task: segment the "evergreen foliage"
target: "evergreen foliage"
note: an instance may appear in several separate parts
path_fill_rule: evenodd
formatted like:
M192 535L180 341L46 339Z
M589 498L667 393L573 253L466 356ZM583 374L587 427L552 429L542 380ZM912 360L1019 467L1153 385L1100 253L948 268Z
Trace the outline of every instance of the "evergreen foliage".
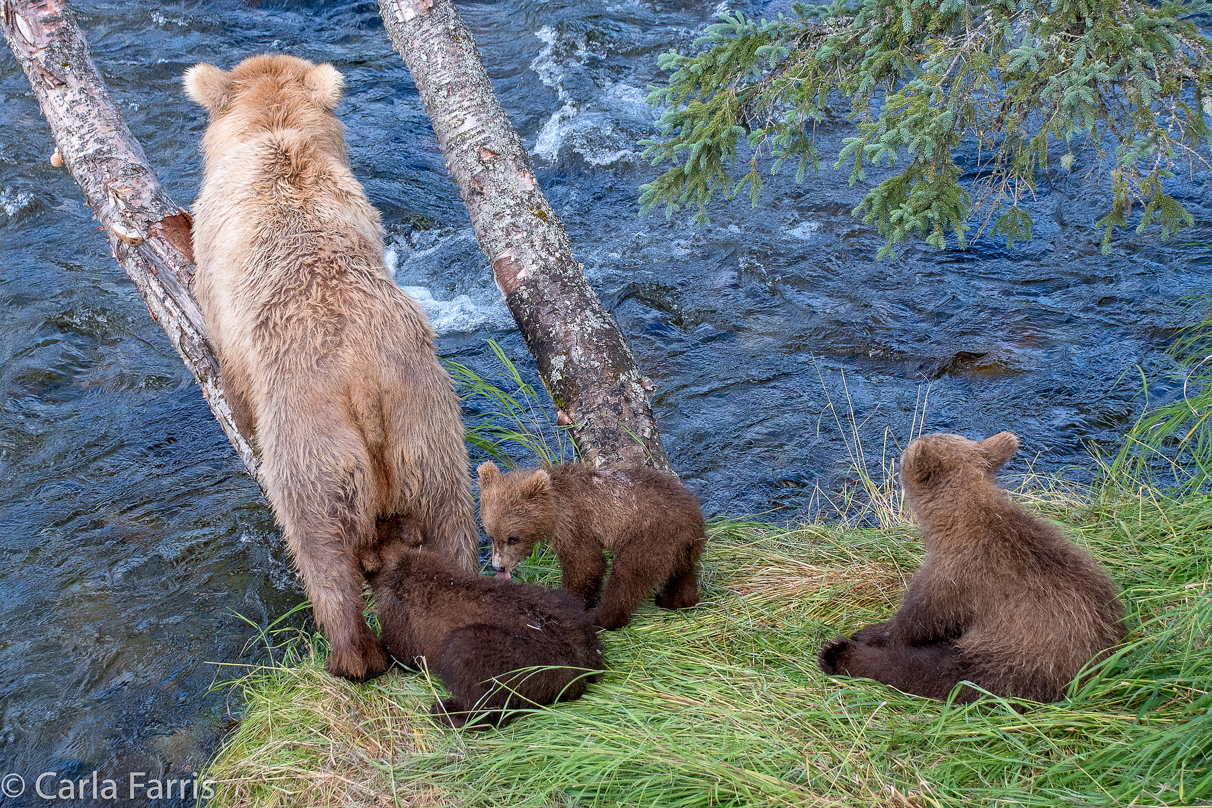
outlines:
M850 166L850 184L864 178L864 167L904 166L874 186L854 210L887 240L879 255L912 236L944 248L949 234L962 249L973 223L1013 242L1030 238L1032 219L1025 205L1048 170L1072 171L1075 147L1094 149L1093 170L1109 172L1112 203L1100 220L1105 253L1114 227L1125 227L1138 209L1137 232L1158 224L1164 236L1193 223L1190 215L1164 187L1179 169L1209 169L1211 46L1190 16L1205 9L1204 2L1147 3L1136 0L967 0L838 0L824 7L793 6L793 15L762 21L726 14L707 29L697 56L671 50L660 57L659 66L671 73L665 85L653 88L648 101L664 108L657 138L641 142L654 165L673 164L640 191L644 211L664 202L669 212L696 205L698 221L706 221L706 206L717 193L731 199L747 189L754 204L763 185L762 158L773 158L772 174L788 159L797 164L796 182L823 160L813 134L834 107L845 111L858 133L844 140L834 167ZM977 166L962 171L954 156L961 145L975 150ZM745 174L734 170L742 137L752 150Z

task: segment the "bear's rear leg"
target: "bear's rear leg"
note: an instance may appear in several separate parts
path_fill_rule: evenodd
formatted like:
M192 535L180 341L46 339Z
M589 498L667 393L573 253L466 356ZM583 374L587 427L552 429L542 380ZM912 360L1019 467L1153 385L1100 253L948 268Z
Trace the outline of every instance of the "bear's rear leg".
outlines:
M365 681L383 674L390 666L390 659L378 638L372 633L363 616L365 601L362 593L364 578L359 561L345 549L336 537L325 537L311 544L301 543L295 554L307 595L312 602L313 612L330 645L327 669L332 675L356 681Z
M363 618L365 577L362 562L373 563L367 554L376 544L376 524L370 475L371 463L360 434L349 423L349 413L341 409L299 413L299 402L310 400L307 393L285 383L273 390L268 411L285 415L260 423L268 494L300 572L316 619L331 645L327 668L331 674L355 681L369 680L387 671L391 659ZM297 422L326 425L324 430L302 430Z
M891 620L865 626L851 636L851 640L873 647L886 647L891 641Z
M831 675L844 675L873 679L892 686L906 693L937 699L944 701L959 682L968 678L966 672L967 666L957 648L951 643L941 643L919 646L909 646L894 644L878 647L842 637L826 644L820 651L818 661L822 671ZM967 687L957 697L956 702L970 701L976 692Z
M657 593L655 599L657 605L662 608L673 610L694 607L699 601L697 578L697 563L705 544L705 539L700 538L687 548L682 560L671 577Z
M451 480L432 505L434 511L423 531L424 540L423 547L450 559L455 566L469 572L479 574L480 566L477 552L479 533L476 524L470 490L458 485L456 480ZM465 456L461 463L466 463Z
M609 630L625 627L634 611L660 583L669 566L654 560L640 542L633 542L628 549L617 554L599 606L593 613L593 624Z
M555 702L563 693L571 691L569 698L578 697L585 687L577 678L578 671L556 666L564 662L563 655L551 648L548 641L535 641L522 634L493 625L473 624L454 630L444 643L439 674L453 696L447 701L462 706L461 726L472 729L506 725L516 717L518 710Z

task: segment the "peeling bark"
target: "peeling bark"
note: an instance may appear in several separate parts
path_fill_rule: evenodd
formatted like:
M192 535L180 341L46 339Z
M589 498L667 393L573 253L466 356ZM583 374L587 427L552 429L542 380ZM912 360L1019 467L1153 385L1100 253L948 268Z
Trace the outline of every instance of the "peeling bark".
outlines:
M195 377L211 409L250 474L264 492L266 485L249 437L238 430L222 389L217 361L208 342L201 312L189 289L194 272L189 214L170 200L139 145L126 126L90 56L87 44L64 0L3 0L0 28L27 76L58 146L51 162L66 166L84 194L110 244L112 254L137 286L153 319L161 325L174 348Z
M624 337L587 282L563 226L539 188L525 148L496 97L472 37L449 0L380 0L380 11L392 43L409 68L452 175L469 212L477 240L490 262L494 276L558 411L558 422L570 424L578 448L589 463L643 463L669 469L669 460L657 431L647 392L653 383L641 375Z

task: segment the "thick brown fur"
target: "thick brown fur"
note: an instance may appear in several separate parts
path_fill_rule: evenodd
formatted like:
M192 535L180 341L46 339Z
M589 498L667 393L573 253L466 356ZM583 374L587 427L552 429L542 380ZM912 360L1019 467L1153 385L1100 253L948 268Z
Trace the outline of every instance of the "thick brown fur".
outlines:
M390 653L407 666L420 669L422 662L446 684L452 696L434 705L433 713L453 727L503 726L515 718L514 710L579 698L591 682L599 681L602 663L597 631L583 607L565 592L533 585L519 585L465 572L430 552L396 545L384 551L382 571L371 575L384 642Z
M910 582L901 607L889 621L865 627L850 638L837 638L822 649L818 658L825 673L873 678L909 693L945 700L960 681L969 681L996 695L1046 702L1058 701L1084 666L1101 657L1122 640L1124 612L1117 588L1090 553L1067 541L1057 525L1033 514L1010 500L993 475L1015 452L1019 443L1012 433L1002 432L978 443L952 434L929 434L912 441L901 457L901 478L906 498L923 536L927 555ZM955 695L958 702L971 702L983 694L967 685Z
M627 625L635 608L656 589L656 605L668 609L690 608L698 603L697 562L706 544L704 522L698 503L673 474L650 468L595 468L571 464L502 474L492 462L478 468L481 497L481 518L492 543L492 564L499 574L508 576L539 541L550 541L560 561L563 588L590 607L597 595L607 568L603 550L614 552L612 573L593 616L597 625L611 630Z
M270 502L300 571L318 622L330 640L329 672L355 680L375 676L387 669L390 659L363 619L364 566L373 565L375 544L416 537L469 570L474 569L477 535L460 410L450 379L436 358L432 331L419 305L398 288L386 270L380 218L349 169L342 125L332 112L341 97L342 79L337 70L290 56L249 57L229 72L201 63L185 73L186 93L210 113L204 140L205 177L194 211L193 246L198 265L194 289L218 358L225 392L238 425L259 443Z

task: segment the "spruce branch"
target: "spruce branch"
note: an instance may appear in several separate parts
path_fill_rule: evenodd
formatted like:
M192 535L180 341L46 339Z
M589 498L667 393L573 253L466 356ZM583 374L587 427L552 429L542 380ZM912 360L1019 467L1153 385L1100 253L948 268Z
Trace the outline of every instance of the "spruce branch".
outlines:
M1191 215L1164 188L1182 167L1192 172L1211 168L1208 117L1212 117L1212 48L1190 17L1207 7L1203 2L1169 2L1154 6L1138 0L1093 0L1046 2L858 0L814 8L795 5L792 14L765 21L726 15L707 28L693 56L670 50L659 62L671 74L663 85L650 87L649 102L663 109L656 136L642 142L645 157L666 170L641 188L642 211L664 203L668 214L691 206L705 223L709 204L719 196L731 200L745 190L756 205L767 161L772 174L792 159L798 182L825 159L815 139L820 124L843 117L855 127L833 156L835 169L847 165L851 183L863 181L868 167L903 166L868 191L853 213L874 224L886 241L882 255L911 237L942 247L968 244L970 233L996 232L1010 243L1030 238L1032 220L1024 205L1050 170L1072 171L1075 147L1089 148L1095 157L1088 171L1110 171L1110 205L1096 225L1104 228L1103 250L1107 252L1114 229L1128 226L1134 209L1139 212L1138 232L1156 226L1164 237L1192 223ZM975 147L975 178L961 182L958 151ZM738 176L742 139L750 151Z

